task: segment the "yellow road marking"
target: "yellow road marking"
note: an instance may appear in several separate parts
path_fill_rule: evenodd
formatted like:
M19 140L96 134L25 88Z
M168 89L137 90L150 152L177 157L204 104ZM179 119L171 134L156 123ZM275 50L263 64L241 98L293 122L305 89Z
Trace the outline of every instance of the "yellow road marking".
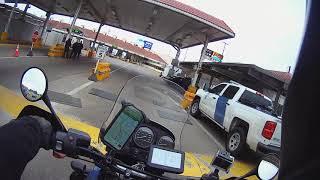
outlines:
M0 86L0 108L6 112L13 117L16 118L24 107L28 105L33 105L39 107L48 111L48 108L42 106L36 103L33 103L28 101L21 96L19 96L13 92L6 88L2 86ZM98 144L99 129L95 127L82 122L73 118L58 113L59 118L61 119L66 128L72 128L80 130L89 134L91 138L91 145L99 149L99 150L103 150L104 148L99 145Z
M251 170L257 165L253 164L252 164L245 162L237 160L236 159L228 174L224 176L222 176L222 180L223 179L234 176L237 177L241 176L245 174ZM201 161L204 161L206 165L207 164L211 164L212 161L214 157L210 155L201 154L197 154L196 157L197 158ZM246 179L253 180L258 179L255 177L251 177Z
M33 105L39 107L48 111L48 109L36 103L29 102L21 96L18 95L12 91L0 85L0 109L6 112L13 117L17 117L23 108L28 105ZM210 168L208 168L208 164L210 164L213 158L213 156L195 154L186 152L185 155L185 164L184 166L185 170L183 176L197 177L201 177L202 174L210 172ZM91 145L95 147L101 151L101 152L105 153L105 146L98 143L99 131L97 127L92 126L74 118L58 113L59 117L62 121L66 128L73 128L85 132L89 134L91 138ZM249 165L242 162L236 161L234 165L231 169L231 174L235 176L239 176L244 174L250 170L255 166L253 165Z

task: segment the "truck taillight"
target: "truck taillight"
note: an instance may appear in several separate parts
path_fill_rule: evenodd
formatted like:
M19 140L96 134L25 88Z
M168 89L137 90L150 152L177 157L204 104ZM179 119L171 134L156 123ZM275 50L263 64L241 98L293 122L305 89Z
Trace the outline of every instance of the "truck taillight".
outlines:
M265 137L265 138L270 140L272 137L276 128L277 124L276 122L268 121L265 123L265 125L262 132L262 136Z

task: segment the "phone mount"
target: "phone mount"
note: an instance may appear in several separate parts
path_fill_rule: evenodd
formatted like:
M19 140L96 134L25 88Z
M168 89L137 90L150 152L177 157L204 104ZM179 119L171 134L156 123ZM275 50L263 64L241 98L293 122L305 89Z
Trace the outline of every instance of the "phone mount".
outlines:
M203 175L201 178L203 180L219 180L219 171L223 171L227 173L228 173L233 164L234 160L234 157L230 155L230 153L226 151L220 150L216 153L216 154L215 158L212 160L211 164L214 168L214 170L212 173Z

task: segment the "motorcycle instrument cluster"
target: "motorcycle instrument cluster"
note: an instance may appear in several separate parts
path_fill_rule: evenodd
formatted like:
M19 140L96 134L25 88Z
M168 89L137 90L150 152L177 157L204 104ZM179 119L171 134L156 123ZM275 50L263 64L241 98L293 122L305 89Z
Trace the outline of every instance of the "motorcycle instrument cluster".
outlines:
M174 141L171 137L167 136L162 136L159 140L157 144L159 146L165 147L173 149L175 145Z
M140 127L136 132L133 140L134 140L135 143L138 147L142 148L146 148L150 147L154 140L154 134L152 130L150 128L146 127Z

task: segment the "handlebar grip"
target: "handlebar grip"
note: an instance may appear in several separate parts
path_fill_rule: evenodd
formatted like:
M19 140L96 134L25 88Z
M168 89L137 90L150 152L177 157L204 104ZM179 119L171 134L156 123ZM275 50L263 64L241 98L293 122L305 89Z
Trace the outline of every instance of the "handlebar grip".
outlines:
M60 131L56 132L53 148L53 150L59 152L59 153L63 153L70 157L77 157L78 154L79 156L79 150L76 148L81 147L86 148L90 147L91 138L90 137L87 133L73 129L70 129L66 132L62 132Z

